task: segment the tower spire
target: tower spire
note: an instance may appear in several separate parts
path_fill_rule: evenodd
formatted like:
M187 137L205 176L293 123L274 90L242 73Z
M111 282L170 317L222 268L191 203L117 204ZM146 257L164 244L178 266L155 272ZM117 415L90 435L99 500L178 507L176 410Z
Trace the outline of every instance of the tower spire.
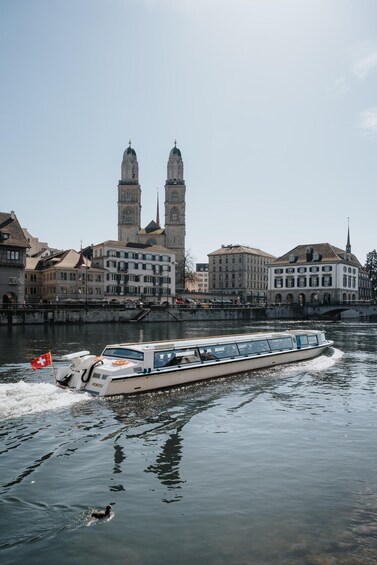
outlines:
M157 187L157 204L156 219L156 223L158 227L159 229L160 227L160 222L159 205L159 192Z
M350 233L349 222L350 218L348 216L348 228L347 237L346 252L347 254L351 254L351 248L350 237Z

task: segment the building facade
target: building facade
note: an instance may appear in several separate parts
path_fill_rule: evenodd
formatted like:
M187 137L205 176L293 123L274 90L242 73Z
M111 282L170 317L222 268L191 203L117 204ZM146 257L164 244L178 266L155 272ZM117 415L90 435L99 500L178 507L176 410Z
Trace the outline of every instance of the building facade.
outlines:
M105 298L118 298L120 302L129 299L141 298L148 302L172 302L175 292L175 255L171 251L157 245L135 244L109 240L93 246L92 265L101 269L105 272L104 291Z
M259 305L265 304L267 300L268 276L267 267L276 257L259 249L238 245L224 245L219 249L209 254L209 291L215 293L223 295L232 295L237 297L244 303Z
M29 245L20 225L14 212L7 213L0 212L0 301L1 307L8 307L12 305L21 305L24 303L25 289L25 273L26 255Z
M355 302L360 300L359 284L360 272L363 273L363 269L357 258L351 252L351 247L348 236L346 251L326 243L303 245L299 245L274 261L269 266L268 288L269 292L269 302L276 304L332 304ZM363 280L363 293L365 298L366 292L365 288L366 284Z
M118 241L130 244L156 245L165 248L175 255L176 267L176 284L178 289L185 289L185 246L186 224L186 189L181 151L177 148L176 143L170 152L167 167L167 178L165 184L165 199L164 206L165 226L161 228L160 221L159 203L157 199L156 219L151 221L145 228L141 228L141 187L139 181L139 169L136 152L131 146L131 141L129 147L125 150L121 167L121 178L118 184Z
M62 251L43 258L27 258L25 276L25 303L30 305L40 303L54 303L82 302L89 303L102 301L104 297L104 288L105 274L103 269L92 266L91 261L82 254L72 250Z

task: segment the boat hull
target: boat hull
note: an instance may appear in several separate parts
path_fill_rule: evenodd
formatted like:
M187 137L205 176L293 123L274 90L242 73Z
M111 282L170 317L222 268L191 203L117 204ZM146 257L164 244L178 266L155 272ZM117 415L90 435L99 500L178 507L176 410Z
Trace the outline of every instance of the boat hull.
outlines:
M187 367L177 370L166 371L138 377L120 378L112 378L105 395L134 394L189 384L197 382L235 375L242 373L300 361L312 359L322 354L324 348L314 350L312 349L280 353L273 355L260 356L256 358L248 358L240 360L230 360L225 362L202 366L194 367Z
M239 359L232 359L220 362L208 363L204 365L189 366L160 371L154 371L149 373L132 376L108 376L105 380L101 373L94 373L91 379L83 389L87 392L100 396L130 395L189 384L234 375L245 372L272 367L284 364L309 360L321 355L330 346L327 344L319 347L277 353Z

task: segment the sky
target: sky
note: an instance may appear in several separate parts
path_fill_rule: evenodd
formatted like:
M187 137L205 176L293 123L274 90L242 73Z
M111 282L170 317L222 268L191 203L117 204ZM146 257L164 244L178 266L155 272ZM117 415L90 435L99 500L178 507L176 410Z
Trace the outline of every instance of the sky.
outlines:
M186 248L195 262L207 262L207 254L225 245L248 245L279 257L300 244L328 243L345 249L349 221L352 251L364 265L367 253L377 247L376 221L377 139L377 1L369 0L0 0L0 109L0 212L15 211L21 226L56 249L76 249L117 237L117 190L123 153L130 141L137 154L142 195L142 228L155 218L157 189L162 203L168 157L175 140L182 154L186 187Z

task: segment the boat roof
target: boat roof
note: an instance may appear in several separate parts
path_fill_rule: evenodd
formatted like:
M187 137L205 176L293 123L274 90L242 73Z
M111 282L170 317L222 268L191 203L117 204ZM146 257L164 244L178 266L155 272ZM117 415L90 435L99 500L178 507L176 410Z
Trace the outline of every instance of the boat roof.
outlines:
M214 336L196 339L194 338L190 339L168 340L157 342L129 343L108 344L105 349L110 347L131 348L138 351L157 350L169 348L171 349L176 348L200 346L206 346L223 344L246 341L263 339L282 338L292 335L311 334L318 333L318 330L289 330L282 332L255 332L251 334L237 334Z

